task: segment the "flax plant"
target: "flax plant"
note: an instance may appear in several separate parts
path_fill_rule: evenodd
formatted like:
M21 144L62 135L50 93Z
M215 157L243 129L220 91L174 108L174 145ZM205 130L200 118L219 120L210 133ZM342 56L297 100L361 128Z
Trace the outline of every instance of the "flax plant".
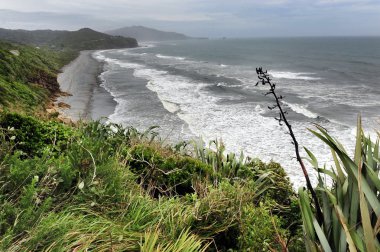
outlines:
M325 167L321 168L316 158L310 151L306 149L309 156L309 160L318 173L319 182L316 188L322 207L324 219L322 223L317 222L315 214L315 210L310 203L310 198L308 192L303 189L299 189L299 198L306 238L306 243L308 251L380 251L379 237L380 225L380 202L379 197L380 189L379 168L380 170L379 151L379 137L375 143L371 141L370 137L366 137L363 132L360 117L358 118L356 144L354 158L350 158L343 146L336 140L328 134L324 128L317 126L317 131L309 130L330 147L335 166L330 170ZM326 176L332 179L332 185L329 185L324 178Z

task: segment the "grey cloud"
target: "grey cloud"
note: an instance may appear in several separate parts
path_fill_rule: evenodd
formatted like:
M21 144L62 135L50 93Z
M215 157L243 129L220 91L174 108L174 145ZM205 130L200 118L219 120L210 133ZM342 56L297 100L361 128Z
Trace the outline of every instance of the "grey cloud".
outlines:
M143 25L161 29L187 33L192 36L287 36L310 35L380 35L380 0L237 0L233 1L227 0L111 0L104 1L91 0L14 0L1 2L0 9L10 9L0 12L1 25L10 28L40 29L44 28L63 29L76 29L87 26L101 31L131 25Z

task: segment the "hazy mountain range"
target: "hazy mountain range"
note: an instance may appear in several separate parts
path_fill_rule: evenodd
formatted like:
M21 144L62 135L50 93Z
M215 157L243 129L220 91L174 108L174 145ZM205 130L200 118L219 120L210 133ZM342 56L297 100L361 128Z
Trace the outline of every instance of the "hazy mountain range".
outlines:
M89 50L123 48L135 47L139 45L137 41L158 41L181 40L190 39L192 38L180 33L163 31L141 26L131 26L104 32L104 33L93 30L89 28L83 28L76 31L54 30L13 30L0 28L0 40L22 44L27 44L37 46L46 46L51 48L60 49Z
M179 40L183 40L191 38L187 36L186 35L174 32L170 32L162 31L142 26L131 26L129 27L125 27L118 29L108 31L104 32L111 35L115 35L127 37L131 37L135 38L139 41L156 41Z
M84 28L77 31L65 31L43 30L36 30L32 31L24 30L12 30L0 28L0 40L2 40L24 44L29 44L37 46L47 46L52 48L61 49L88 50L104 49L121 48L134 47L138 46L137 40L133 38L118 36L112 36L104 33L98 32L88 28Z

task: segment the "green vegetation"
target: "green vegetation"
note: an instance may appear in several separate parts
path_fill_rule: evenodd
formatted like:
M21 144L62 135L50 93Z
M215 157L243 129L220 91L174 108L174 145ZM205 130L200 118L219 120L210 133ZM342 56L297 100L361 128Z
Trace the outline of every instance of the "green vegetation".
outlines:
M267 165L260 162L238 160L226 157L221 146L215 151L197 145L193 151L163 145L152 131L141 133L132 128L125 129L117 125L105 125L98 122L83 123L73 128L59 123L43 122L32 117L15 114L4 113L0 118L0 139L0 248L9 251L63 251L74 250L83 251L87 249L125 251L212 251L219 249L234 251L255 251L281 248L281 240L286 241L292 235L288 223L293 221L286 215L291 209L290 203L296 201L289 183L278 175L284 173L279 165L272 163L267 166L276 167L272 172L265 172L262 168ZM270 193L271 187L278 183L288 189L286 199ZM190 153L204 153L211 160L221 160L218 164L201 161ZM238 167L233 174L222 172L233 162ZM291 246L299 246L296 238Z
M18 45L1 42L0 45L1 51L1 66L0 73L2 77L10 81L31 82L38 77L41 72L45 74L48 82L56 77L55 75L60 66L57 64L58 54L51 51L37 49L32 47L24 46L18 46Z
M332 156L335 162L335 169L328 171L325 167L320 168L316 159L309 151L310 160L313 166L318 170L319 178L319 183L316 189L320 194L323 210L324 218L322 223L318 223L313 213L313 208L310 204L310 200L307 192L300 190L299 194L307 245L309 251L380 251L379 234L379 226L380 206L379 195L380 187L379 172L380 168L379 161L379 137L375 144L369 137L365 137L361 127L360 117L358 121L355 155L353 159L350 158L342 145L331 137L322 127L318 127L319 132L311 131L330 147L332 152ZM328 177L332 180L332 186L323 178Z
M65 32L60 36L56 38L50 42L56 48L63 49L86 50L112 49L117 48L121 48L138 47L137 39L118 36L112 36L92 30L88 28L84 28L77 31L71 32Z
M23 153L23 155L32 156L43 156L43 150L49 146L55 147L50 151L60 152L64 149L71 134L72 129L62 124L53 121L43 122L45 121L40 121L32 117L25 117L18 114L0 114L0 127L4 129L12 128L12 134L17 138L13 141L17 143L15 147Z
M67 52L60 52L43 49L38 49L28 46L24 46L0 42L0 111L6 109L10 111L15 111L31 113L39 111L42 111L49 97L59 91L59 86L56 79L58 70L65 64L67 64L76 55L73 51Z
M0 27L0 39L11 42L50 48L56 50L72 50L76 51L83 50L111 49L118 48L126 48L139 46L136 39L132 38L117 36L113 36L98 32L88 28L84 28L77 31L63 31L41 30L32 31L22 30L15 30L1 29Z

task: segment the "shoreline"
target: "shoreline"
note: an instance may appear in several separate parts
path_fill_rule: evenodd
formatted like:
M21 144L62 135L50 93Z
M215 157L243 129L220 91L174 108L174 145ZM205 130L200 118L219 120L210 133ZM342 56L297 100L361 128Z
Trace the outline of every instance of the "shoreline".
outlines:
M75 122L79 120L101 120L111 115L114 111L117 104L111 94L106 91L100 84L99 76L103 71L103 64L92 57L93 51L81 51L78 57L68 64L63 67L57 77L61 92L59 93L57 99L53 100L55 111L59 113L59 118L67 121L69 120Z

